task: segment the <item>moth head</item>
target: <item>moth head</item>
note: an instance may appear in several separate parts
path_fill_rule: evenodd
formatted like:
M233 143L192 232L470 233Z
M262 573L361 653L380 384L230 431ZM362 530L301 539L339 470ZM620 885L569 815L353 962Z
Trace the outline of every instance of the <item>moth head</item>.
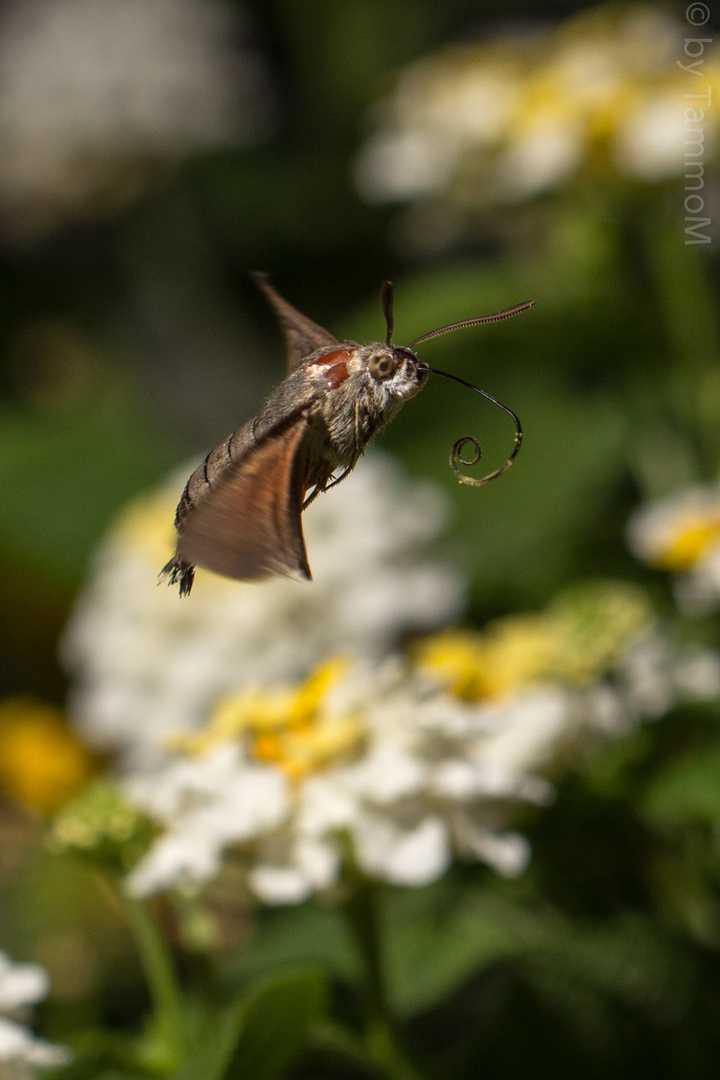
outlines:
M408 348L377 343L367 361L367 370L370 377L378 382L386 382L398 376L412 379L420 383L424 382L426 375L415 354Z
M377 343L369 348L369 355L365 356L366 371L371 383L384 391L389 397L404 400L414 395L426 381L428 374L410 349L382 343Z

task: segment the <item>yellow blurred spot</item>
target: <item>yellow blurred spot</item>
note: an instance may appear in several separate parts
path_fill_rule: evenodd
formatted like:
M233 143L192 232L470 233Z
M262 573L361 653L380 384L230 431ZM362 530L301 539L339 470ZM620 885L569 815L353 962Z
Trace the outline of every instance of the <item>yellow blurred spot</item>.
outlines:
M608 582L577 587L560 596L543 612L496 620L481 632L451 630L428 638L415 649L418 667L464 700L506 695L532 683L553 680L580 685L603 674L619 659L623 651L651 624L651 609L642 591L630 585Z
M0 703L0 786L7 795L29 808L47 816L58 809L83 786L97 768L92 757L77 741L67 726L64 715L60 709L30 697L12 697Z
M281 737L275 732L266 732L256 736L253 745L253 749L254 755L258 760L272 762L278 762L282 761L283 755L283 750Z
M288 726L292 728L302 728L308 726L315 718L324 695L334 683L338 682L348 670L348 662L342 658L335 657L327 660L314 669L308 678L299 688L296 692L288 720Z
M171 556L175 548L176 534L173 525L176 506L180 493L180 489L175 493L171 493L166 490L142 496L132 501L120 514L113 535L114 541L124 547L128 545L139 552L160 569Z

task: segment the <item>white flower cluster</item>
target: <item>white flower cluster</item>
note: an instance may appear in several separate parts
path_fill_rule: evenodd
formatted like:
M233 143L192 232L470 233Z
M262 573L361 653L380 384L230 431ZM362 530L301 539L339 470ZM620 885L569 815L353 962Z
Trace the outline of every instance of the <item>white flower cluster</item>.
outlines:
M246 139L267 126L269 93L260 59L249 47L237 49L232 44L240 35L237 10L222 0L8 0L0 14L0 219L6 231L18 238L31 238L71 219L90 217L123 205L144 186L146 166L177 159L193 151Z
M656 718L679 701L720 698L720 658L711 651L677 647L656 627L634 636L608 677L577 685L547 680L473 702L464 701L396 660L343 672L323 694L311 722L303 728L293 703L288 703L288 726L269 758L266 753L267 713L261 693L251 702L258 724L239 724L234 735L225 710L214 740L199 743L199 755L180 757L151 772L128 778L126 789L132 803L161 825L161 834L129 879L129 889L138 896L173 888L195 889L216 877L229 850L244 870L248 890L265 904L294 903L334 885L341 874L344 836L362 873L401 886L423 886L441 877L454 857L487 863L506 876L521 874L531 854L526 838L507 828L511 804L521 801L543 805L554 791L542 772L555 761L561 748L623 732L643 718ZM298 689L296 701L306 700L306 690ZM300 761L304 767L294 776L292 765ZM331 747L323 757L316 748Z
M72 1056L67 1049L37 1038L28 1027L18 1022L14 1017L29 1006L41 1000L48 994L49 982L46 972L40 966L32 964L13 964L5 953L0 952L0 1077L4 1080L30 1080L36 1068L51 1067L67 1064Z
M166 733L200 728L218 698L248 683L266 684L301 678L323 657L340 652L377 658L391 651L404 631L433 629L460 615L466 588L460 574L432 553L432 543L445 525L447 504L439 487L408 479L390 459L372 451L337 489L317 499L304 514L306 539L314 579L311 585L280 578L258 584L238 584L199 570L191 597L180 600L176 591L157 583L158 572L174 548L173 516L184 478L157 496L133 506L99 551L96 569L80 597L65 634L61 655L74 680L69 709L83 738L95 747L120 751L129 763L143 765L163 752Z
M547 782L530 771L548 756L572 722L567 698L549 688L510 703L475 707L443 693L390 660L378 669L356 668L334 682L321 703L322 716L356 728L356 750L295 779L278 764L263 764L252 758L252 738L223 741L196 757L180 758L151 773L129 778L126 789L132 802L162 824L165 830L128 881L132 892L141 896L161 889L198 886L218 875L223 854L232 846L246 866L248 888L264 903L294 903L336 883L341 869L342 836L349 837L358 867L368 876L400 885L420 887L444 874L454 855L487 862L508 876L522 872L530 855L526 838L503 828L510 799L544 803L552 792Z
M380 123L365 145L355 166L358 191L369 201L446 200L458 213L473 207L520 201L564 184L585 167L650 182L676 176L683 171L683 118L685 77L674 61L683 55L683 29L677 18L655 6L637 5L614 9L609 6L581 12L553 30L524 28L425 58L402 71L393 94L375 109ZM718 52L707 53L704 74L718 66ZM706 153L715 136L715 123L705 125Z
M687 615L697 616L717 611L720 607L720 483L690 487L641 508L633 514L628 525L627 538L629 548L636 557L654 566L675 572L673 586L678 608Z

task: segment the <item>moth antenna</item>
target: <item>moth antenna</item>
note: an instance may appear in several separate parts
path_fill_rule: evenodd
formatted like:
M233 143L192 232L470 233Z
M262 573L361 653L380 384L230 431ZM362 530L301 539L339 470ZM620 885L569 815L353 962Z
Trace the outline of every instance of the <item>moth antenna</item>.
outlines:
M389 281L385 281L381 287L381 304L387 327L386 343L389 347L392 341L394 326L393 299L393 284Z
M460 464L471 468L481 460L482 448L480 443L474 436L465 436L457 440L452 446L449 461L452 471L461 483L472 486L483 486L503 474L513 463L522 445L523 432L520 420L514 412L491 395L474 385L459 377L419 363L419 369L452 380L474 391L488 400L510 416L515 425L515 444L510 455L503 465L480 479L466 476L460 470ZM468 443L474 446L474 455L472 459L463 459L462 450ZM518 305L517 310L526 310L527 305ZM511 308L511 314L516 312ZM468 324L455 324L459 326Z
M408 347L412 349L416 345L442 335L464 328L501 321L512 317L531 308L535 302L528 301L489 315L460 321L444 326L420 336L410 343Z

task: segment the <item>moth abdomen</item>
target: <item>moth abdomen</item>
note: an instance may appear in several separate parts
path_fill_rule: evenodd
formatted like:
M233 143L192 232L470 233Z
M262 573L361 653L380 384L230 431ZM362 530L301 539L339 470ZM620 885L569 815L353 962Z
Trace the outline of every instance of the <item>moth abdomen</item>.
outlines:
M159 579L167 578L168 584L172 585L179 584L179 596L189 596L193 585L195 573L195 566L180 559L176 555L164 565L159 575Z
M175 527L181 534L183 524L189 513L193 511L200 501L211 492L223 475L248 449L256 440L252 432L252 422L248 422L228 436L226 440L208 453L203 461L194 471L187 482L178 505L175 520Z

